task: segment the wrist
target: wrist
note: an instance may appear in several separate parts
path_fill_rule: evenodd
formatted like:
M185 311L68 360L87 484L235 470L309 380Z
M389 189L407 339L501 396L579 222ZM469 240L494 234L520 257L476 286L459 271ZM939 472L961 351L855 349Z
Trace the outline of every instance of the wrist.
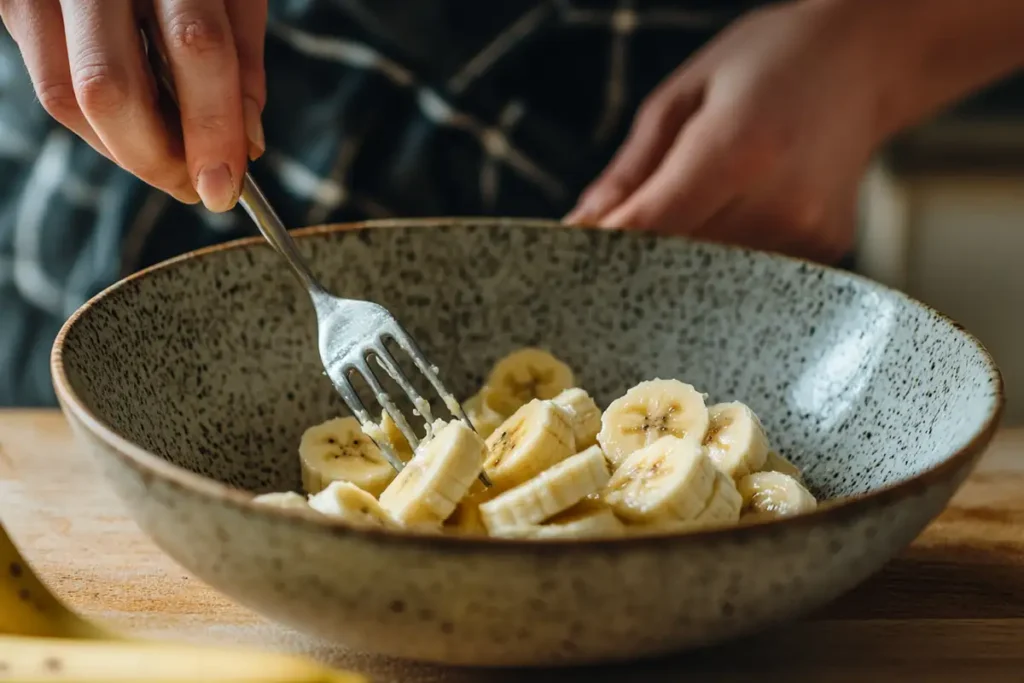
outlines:
M908 127L916 124L954 102L1024 67L1024 2L1019 0L923 0L807 0L834 14L837 21L845 22L874 69L876 124L879 143Z

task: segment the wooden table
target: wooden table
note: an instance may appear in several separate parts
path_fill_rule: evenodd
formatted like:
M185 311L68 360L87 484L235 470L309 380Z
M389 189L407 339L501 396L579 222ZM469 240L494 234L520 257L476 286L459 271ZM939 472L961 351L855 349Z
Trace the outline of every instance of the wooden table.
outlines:
M585 671L587 681L787 681L997 681L1024 681L1024 430L1002 431L978 469L947 510L909 549L877 576L818 615L739 643L670 659ZM231 643L305 653L338 666L360 670L378 681L402 683L503 681L565 681L569 671L466 671L411 664L349 653L272 625L214 592L168 559L143 536L73 441L60 414L53 411L0 411L0 517L19 546L49 584L75 608L123 628L187 641Z

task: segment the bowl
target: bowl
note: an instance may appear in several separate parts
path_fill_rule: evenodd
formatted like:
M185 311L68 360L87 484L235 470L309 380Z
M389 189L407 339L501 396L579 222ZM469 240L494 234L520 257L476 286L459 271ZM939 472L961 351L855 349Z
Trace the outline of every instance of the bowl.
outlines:
M639 381L656 377L680 377L719 400L744 400L758 413L779 450L803 468L812 490L825 501L815 512L782 520L693 533L616 539L541 541L456 538L353 529L335 521L252 504L252 494L299 487L297 445L303 429L343 411L319 363L312 306L279 257L257 238L191 253L134 275L101 293L70 317L56 341L51 364L59 400L78 438L93 455L145 534L189 572L243 605L277 622L359 651L458 665L524 666L591 663L650 656L693 648L761 630L816 609L859 583L907 545L941 511L993 436L1003 407L1002 379L990 356L966 330L911 298L858 276L766 253L645 234L561 228L553 222L432 218L297 230L297 243L316 271L334 292L387 305L420 342L453 390L467 396L493 361L521 345L545 346L576 369L580 383L605 404Z

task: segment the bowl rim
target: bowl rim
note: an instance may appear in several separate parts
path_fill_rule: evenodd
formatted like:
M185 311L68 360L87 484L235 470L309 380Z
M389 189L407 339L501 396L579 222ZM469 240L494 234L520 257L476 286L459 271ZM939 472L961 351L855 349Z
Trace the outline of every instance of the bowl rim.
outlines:
M166 484L193 495L211 499L267 520L306 526L315 531L401 545L440 547L461 553L475 550L548 553L576 549L607 549L625 547L645 547L717 541L739 541L751 534L765 534L815 526L820 521L840 521L857 516L864 507L880 506L910 496L948 478L973 463L984 452L997 431L1005 406L1005 386L1002 374L987 348L961 324L930 306L898 290L861 275L784 254L680 236L659 236L664 239L708 245L720 250L765 255L828 272L876 288L921 309L951 326L980 351L995 389L995 402L989 414L967 443L936 464L906 479L858 495L824 500L814 510L790 517L772 520L750 520L732 526L701 529L681 533L671 531L599 538L531 539L445 534L431 535L405 531L355 527L343 521L303 510L281 509L252 502L256 495L177 466L123 437L90 410L75 393L65 372L63 350L71 328L102 300L135 281L177 265L215 253L253 248L270 248L260 235L236 239L184 253L133 273L108 286L84 303L65 321L54 340L50 360L52 380L60 406L66 417L78 421L124 464L140 473L143 478L157 478ZM561 221L541 218L485 217L437 217L386 219L318 225L291 230L296 240L314 239L326 235L363 229L462 227L537 229L568 228ZM567 229L629 233L586 225Z

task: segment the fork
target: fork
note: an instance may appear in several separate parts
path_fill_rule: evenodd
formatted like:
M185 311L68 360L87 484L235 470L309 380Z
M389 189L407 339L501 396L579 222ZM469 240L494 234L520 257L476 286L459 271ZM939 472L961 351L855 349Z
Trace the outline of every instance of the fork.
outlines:
M397 383L411 402L415 412L429 425L434 421L429 403L418 393L386 346L389 341L401 348L438 393L452 415L475 431L460 404L441 382L436 366L429 362L414 340L387 309L377 303L336 297L321 284L301 255L295 242L247 169L241 187L239 202L267 241L284 259L310 296L317 317L319 354L326 374L347 406L396 471L401 471L405 465L380 427L372 418L349 378L351 373L357 373L372 390L374 397L415 450L419 444L419 438L379 381L368 361L372 357L388 376ZM142 30L144 46L155 78L172 106L177 106L176 92L158 33L151 25ZM482 471L479 478L486 487L492 484Z

